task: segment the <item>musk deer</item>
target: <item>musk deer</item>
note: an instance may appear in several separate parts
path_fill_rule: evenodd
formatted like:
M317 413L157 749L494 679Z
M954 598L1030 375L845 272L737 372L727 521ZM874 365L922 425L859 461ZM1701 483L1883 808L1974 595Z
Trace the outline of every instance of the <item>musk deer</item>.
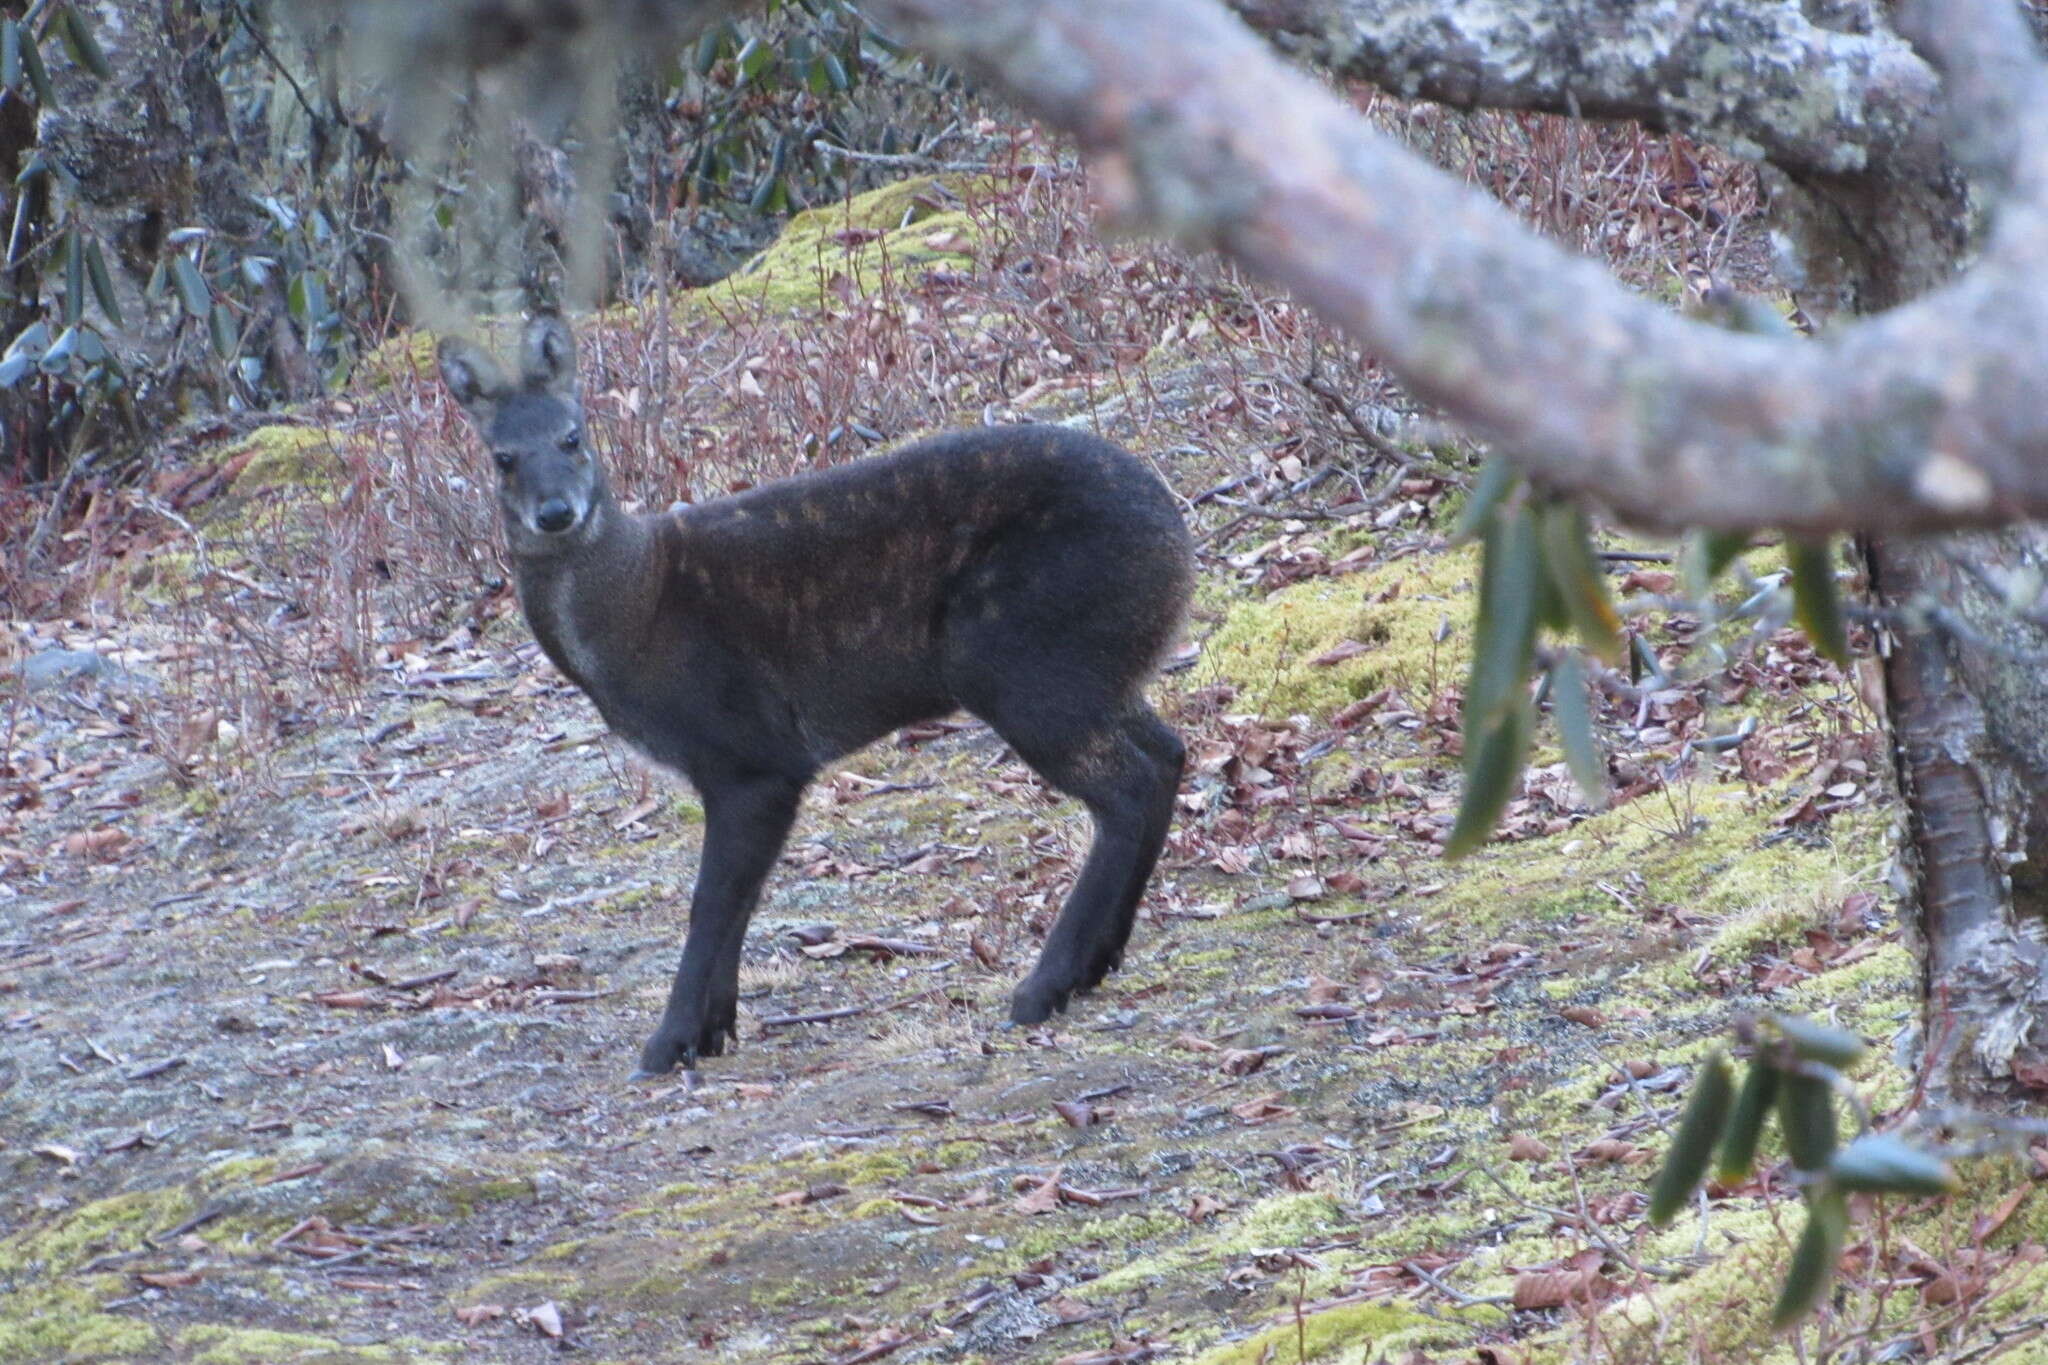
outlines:
M981 718L1048 782L1087 805L1095 830L1086 861L1033 970L1010 997L1013 1021L1037 1024L1120 965L1138 904L1167 834L1185 751L1143 698L1142 691L1177 630L1192 587L1192 544L1169 490L1135 457L1094 436L1050 426L1011 426L938 434L892 452L665 513L632 515L619 507L586 443L571 331L559 318L543 317L529 325L516 381L472 344L445 339L438 354L444 383L483 436L499 472L499 503L520 601L546 655L590 698L613 730L697 787L707 826L685 946L665 1012L634 1074L643 1079L718 1053L737 1032L737 977L746 926L808 784L824 765L898 728L963 709Z

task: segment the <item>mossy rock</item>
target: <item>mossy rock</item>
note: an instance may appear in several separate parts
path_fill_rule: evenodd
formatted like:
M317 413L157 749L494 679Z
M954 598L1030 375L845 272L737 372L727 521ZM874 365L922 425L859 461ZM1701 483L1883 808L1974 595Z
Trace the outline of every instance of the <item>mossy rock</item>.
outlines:
M7 1274L0 1274L0 1365L49 1365L158 1358L158 1332L144 1321L99 1311L99 1304L128 1293L128 1281L117 1275L95 1275L27 1287L15 1286Z
M1238 688L1237 709L1253 709L1275 720L1302 713L1322 722L1351 702L1384 687L1396 687L1418 703L1446 687L1462 684L1471 653L1471 595L1478 568L1477 548L1469 547L1433 557L1404 559L1361 574L1311 580L1279 590L1262 600L1236 603L1204 649L1206 663ZM1365 652L1326 666L1312 662L1348 640L1367 646ZM1435 638L1447 618L1450 626L1442 641Z
M234 492L245 495L267 488L298 488L320 491L332 490L342 483L346 469L339 452L336 433L327 427L272 424L260 427L223 453L230 462L245 455L249 457L232 482Z
M0 1277L36 1272L55 1275L69 1273L100 1254L143 1246L146 1237L189 1216L197 1206L194 1197L182 1188L132 1191L102 1199L63 1213L45 1225L29 1227L0 1240Z
M979 230L971 214L945 206L976 187L966 178L926 176L903 181L794 215L774 242L725 279L680 296L690 313L720 313L736 308L765 306L772 310L815 310L823 306L839 280L859 296L874 294L888 282L913 283L936 269L971 270Z

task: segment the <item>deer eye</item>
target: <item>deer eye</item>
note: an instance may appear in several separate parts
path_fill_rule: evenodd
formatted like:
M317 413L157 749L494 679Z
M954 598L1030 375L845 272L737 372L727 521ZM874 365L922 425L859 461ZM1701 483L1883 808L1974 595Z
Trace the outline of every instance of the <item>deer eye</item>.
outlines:
M580 429L572 429L560 438L559 443L561 449L566 452L574 453L580 449L582 434Z
M498 469L503 473L509 474L514 467L515 459L513 452L505 450L493 451L493 459Z

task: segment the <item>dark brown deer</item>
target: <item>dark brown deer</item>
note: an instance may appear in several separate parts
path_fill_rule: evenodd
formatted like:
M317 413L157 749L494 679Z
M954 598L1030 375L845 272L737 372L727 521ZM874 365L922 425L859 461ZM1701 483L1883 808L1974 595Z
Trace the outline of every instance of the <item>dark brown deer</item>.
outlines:
M521 603L539 644L619 734L696 786L707 824L686 943L664 1015L634 1074L643 1079L718 1053L737 1032L737 976L746 927L808 784L823 766L898 728L963 709L981 718L1051 785L1086 804L1095 840L1033 970L1010 998L1014 1022L1040 1023L1120 965L1138 904L1167 834L1185 750L1141 695L1189 600L1193 569L1190 540L1171 494L1142 462L1102 439L1053 426L1011 426L945 433L885 454L675 511L637 516L620 509L585 442L572 334L561 320L544 316L529 326L516 382L475 346L450 338L439 348L442 379L483 436L499 473L499 503Z

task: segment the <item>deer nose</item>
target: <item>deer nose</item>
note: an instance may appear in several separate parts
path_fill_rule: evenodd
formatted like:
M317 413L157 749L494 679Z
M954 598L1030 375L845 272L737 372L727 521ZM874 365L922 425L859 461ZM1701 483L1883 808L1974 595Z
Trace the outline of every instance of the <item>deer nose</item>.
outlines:
M535 511L535 524L542 532L557 533L567 530L575 520L575 514L568 502L559 498L552 498L542 503Z

